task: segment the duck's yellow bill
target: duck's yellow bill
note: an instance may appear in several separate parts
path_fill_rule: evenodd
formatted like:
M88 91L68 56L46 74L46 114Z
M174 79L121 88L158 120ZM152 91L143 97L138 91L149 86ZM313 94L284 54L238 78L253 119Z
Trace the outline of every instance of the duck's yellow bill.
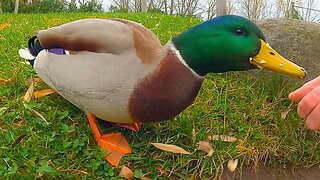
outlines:
M275 71L276 72L303 79L306 75L306 71L301 67L291 62L283 57L274 50L273 50L271 46L270 46L262 40L261 41L261 47L259 53L254 57L250 59L250 63L256 66L261 69L264 68Z

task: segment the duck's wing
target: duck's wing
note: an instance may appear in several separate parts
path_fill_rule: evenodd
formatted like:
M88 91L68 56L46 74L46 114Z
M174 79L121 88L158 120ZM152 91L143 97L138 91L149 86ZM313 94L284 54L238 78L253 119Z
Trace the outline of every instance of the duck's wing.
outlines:
M94 114L100 118L110 121L119 122L133 122L128 114L128 100L137 82L149 74L156 68L157 62L154 57L158 54L162 47L158 39L152 32L140 25L130 21L115 19L88 19L78 21L45 30L38 31L37 35L41 45L45 49L58 48L62 48L71 52L69 55L59 55L46 50L42 50L35 59L34 67L39 76L51 87L69 101L83 110Z
M152 61L152 56L163 47L158 39L150 30L139 24L131 21L119 19L83 19L55 27L44 30L41 30L36 33L41 45L44 49L57 48L62 48L71 51L87 51L101 53L108 53L117 54L125 52L129 49L135 48L137 54L143 62L147 62Z

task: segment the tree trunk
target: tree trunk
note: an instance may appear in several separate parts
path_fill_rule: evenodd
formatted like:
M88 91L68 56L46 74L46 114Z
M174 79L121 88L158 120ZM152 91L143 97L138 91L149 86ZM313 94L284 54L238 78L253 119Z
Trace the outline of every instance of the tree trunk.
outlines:
M126 8L129 12L129 0L126 0L125 4L126 2Z
M15 6L14 13L17 14L19 9L19 0L16 0L15 2Z
M226 0L217 0L216 5L217 10L216 13L217 11L217 16L221 16L226 15Z
M141 12L147 12L147 0L141 0Z
M0 0L0 14L2 14L3 13L2 8L2 0Z
M165 15L166 14L168 14L167 9L167 0L163 0L164 6Z
M210 0L206 2L208 3L207 6L207 19L211 19L216 13L217 8L216 7L216 0Z
M75 5L76 0L71 0L71 4L74 5Z
M170 9L170 15L172 15L174 10L174 0L171 0Z

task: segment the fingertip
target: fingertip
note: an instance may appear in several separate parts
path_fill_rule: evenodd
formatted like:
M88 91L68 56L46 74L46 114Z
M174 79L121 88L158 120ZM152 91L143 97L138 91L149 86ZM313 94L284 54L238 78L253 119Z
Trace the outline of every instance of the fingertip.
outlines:
M288 96L289 99L294 102L298 102L301 101L302 97L299 96L299 92L298 94L297 91L293 91L295 92L291 92Z
M291 96L293 96L293 92L291 92L290 94L289 92L288 98L293 101L293 97Z

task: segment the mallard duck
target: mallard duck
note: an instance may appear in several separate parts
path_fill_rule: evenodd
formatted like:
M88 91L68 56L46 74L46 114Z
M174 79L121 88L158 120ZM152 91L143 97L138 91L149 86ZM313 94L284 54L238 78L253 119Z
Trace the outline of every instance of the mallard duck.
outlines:
M88 119L94 133L95 138L102 149L108 149L107 160L113 165L117 165L123 154L131 152L130 147L121 134L117 133L113 134L101 135L96 124L96 118L112 122L122 127L126 127L136 131L140 129L140 123L164 121L173 118L189 106L197 95L206 74L211 73L220 73L230 71L240 71L258 68L265 68L296 77L303 78L306 74L304 69L287 60L281 56L269 46L263 33L254 23L243 17L232 15L218 17L204 22L189 29L175 36L163 46L155 35L149 30L140 24L125 19L84 19L65 24L36 32L36 36L28 40L29 48L28 55L24 55L24 50L20 50L20 55L28 59L41 79L62 96L87 114Z

